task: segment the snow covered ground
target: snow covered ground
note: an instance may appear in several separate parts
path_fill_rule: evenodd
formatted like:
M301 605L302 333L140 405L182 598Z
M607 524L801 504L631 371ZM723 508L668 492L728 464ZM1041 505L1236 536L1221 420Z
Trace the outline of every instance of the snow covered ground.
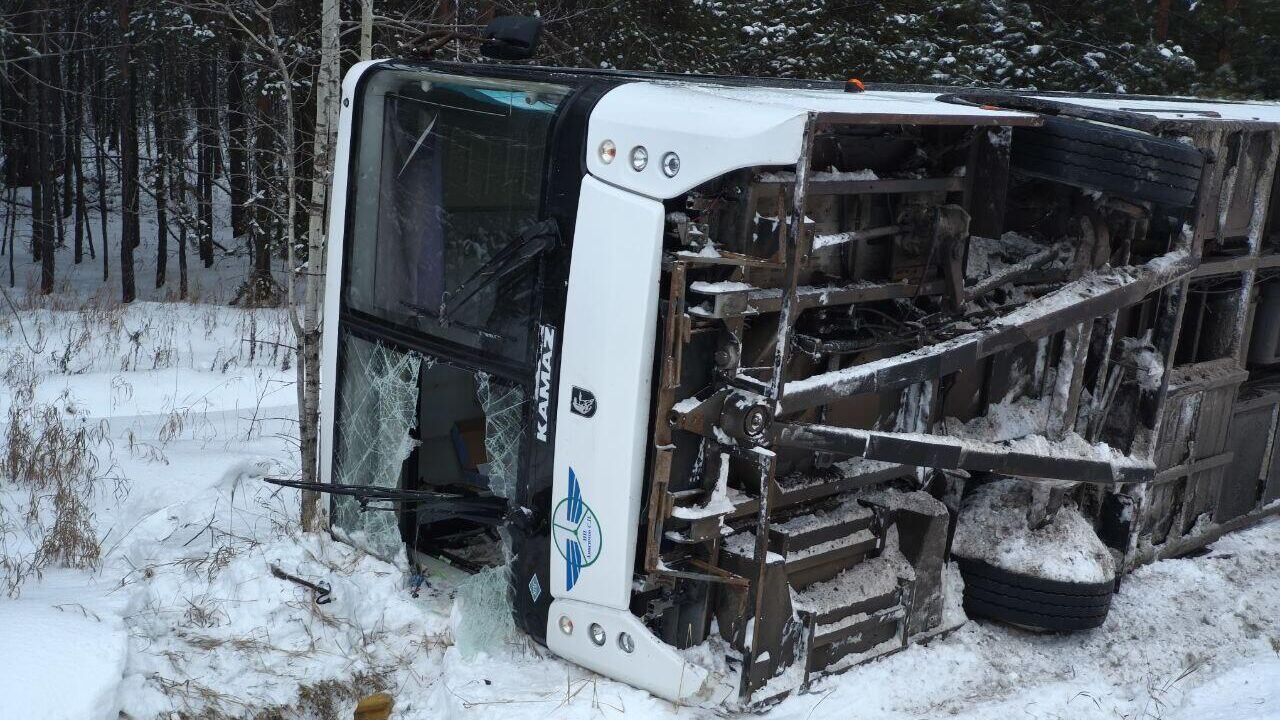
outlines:
M263 476L291 474L296 467L295 389L287 319L282 311L225 308L244 272L244 257L221 257L213 270L192 269L201 304L141 302L125 309L111 302L119 290L102 286L97 263L73 268L64 254L58 264L67 281L53 303L24 302L32 266L21 265L14 299L23 311L0 313L0 422L9 441L13 415L36 424L32 409L54 408L44 419L89 437L94 459L85 521L100 543L100 558L88 569L48 568L17 583L54 528L53 493L0 476L0 557L27 563L0 567L0 719L97 720L172 718L350 718L356 698L380 688L392 693L400 720L463 718L726 717L724 708L681 708L558 660L517 634L506 634L487 607L487 580L433 574L415 591L403 568L371 558L329 538L298 532L296 494L264 483ZM1127 577L1104 628L1077 636L1039 635L983 622L970 622L950 635L822 681L808 694L788 698L763 717L792 720L956 717L965 719L1254 720L1280 718L1280 520L1222 539L1203 557L1159 562ZM316 605L309 590L273 574L273 569L330 585L332 602ZM149 252L144 241L138 286L149 287ZM160 301L172 293L148 291L143 298Z
M455 601L459 578L429 576L415 599L403 569L362 555L326 537L300 534L295 525L297 498L260 480L294 467L294 372L277 343L289 343L286 320L280 311L247 311L207 305L141 303L93 311L25 311L6 328L0 348L5 367L37 348L35 402L56 404L71 423L108 428L97 451L102 480L91 502L92 524L103 544L96 570L52 569L24 583L15 599L0 599L0 717L78 720L185 717L348 718L357 696L384 687L396 698L398 718L717 717L723 710L678 707L562 662L515 635L464 656L454 637L473 637L490 618ZM1156 563L1127 577L1104 629L1076 636L1040 635L973 621L951 635L823 681L810 694L789 698L765 714L772 718L1141 718L1250 720L1280 716L1280 521L1221 539L1206 556ZM6 479L0 490L7 526L3 547L8 554L30 553L36 532L21 522L30 495ZM272 567L332 585L332 603L315 605L310 591L272 575ZM0 414L7 415L14 396L0 392Z

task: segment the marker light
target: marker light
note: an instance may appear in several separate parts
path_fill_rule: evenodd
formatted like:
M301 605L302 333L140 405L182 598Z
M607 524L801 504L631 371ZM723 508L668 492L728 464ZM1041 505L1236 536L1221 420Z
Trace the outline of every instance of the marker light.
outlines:
M647 165L648 159L647 149L643 146L636 146L631 150L630 157L630 162L633 169L638 172L644 170Z
M623 632L618 635L617 643L620 649L629 654L633 652L635 648L635 644L633 639L627 632Z
M672 177L676 176L680 169L681 163L679 156L674 152L668 152L662 157L661 166L664 174L668 177Z
M592 623L589 627L589 635L592 642L598 646L602 646L605 644L607 637L605 632L601 625L597 623Z
M560 630L566 635L571 635L574 629L572 620L567 616L562 615L558 622Z
M598 153L600 161L605 164L609 164L614 160L617 151L615 143L611 140L606 139L599 145Z

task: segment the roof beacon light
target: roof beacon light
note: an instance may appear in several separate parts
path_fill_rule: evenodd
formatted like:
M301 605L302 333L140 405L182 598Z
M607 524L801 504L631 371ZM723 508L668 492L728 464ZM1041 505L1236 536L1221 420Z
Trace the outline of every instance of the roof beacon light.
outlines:
M854 93L864 92L866 88L863 82L857 78L849 78L844 85L844 91Z

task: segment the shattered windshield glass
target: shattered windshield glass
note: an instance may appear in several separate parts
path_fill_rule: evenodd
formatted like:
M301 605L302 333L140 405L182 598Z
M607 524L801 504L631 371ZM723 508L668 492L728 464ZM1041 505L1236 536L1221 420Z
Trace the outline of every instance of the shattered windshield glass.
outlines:
M523 233L538 223L550 127L567 89L545 84L384 71L373 75L362 96L355 164L353 228L345 244L350 249L345 297L348 308L400 325L408 326L475 351L523 363L532 355L530 335L534 318L535 262L523 262L489 282L463 287L482 268L490 267L520 243Z

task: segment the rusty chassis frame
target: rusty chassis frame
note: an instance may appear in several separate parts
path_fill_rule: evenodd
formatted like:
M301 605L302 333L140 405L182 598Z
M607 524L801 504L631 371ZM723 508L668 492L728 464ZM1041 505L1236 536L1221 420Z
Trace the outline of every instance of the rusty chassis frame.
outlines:
M1173 234L1170 248L1142 265L1128 265L1128 243L1117 265L1085 274L1078 270L1059 287L981 329L877 361L787 381L784 375L796 342L796 320L803 311L954 292L950 278L816 287L800 284L802 270L809 261L815 232L805 213L808 198L835 194L972 191L973 178L949 178L813 181L810 165L816 134L842 124L890 124L909 121L905 118L813 114L809 118L794 179L771 177L759 180L760 186L789 186L790 205L780 226L778 251L768 259L726 252L707 258L686 252L669 253L663 263L668 285L658 356L644 569L657 582L691 580L750 591L746 616L757 617L766 604L771 522L775 512L791 503L911 475L917 467L1002 473L1044 481L1040 513L1051 512L1071 484L1086 483L1103 492L1143 493L1142 487L1164 484L1230 464L1229 452L1171 468L1156 453L1189 284L1197 278L1231 272L1241 273L1240 306L1248 309L1258 270L1280 267L1280 255L1260 255L1261 217L1254 217L1246 255L1200 262L1213 219L1207 198L1217 195L1224 169L1219 163L1201 179L1200 206L1189 222L1194 232ZM1059 376L1047 443L1025 448L1017 441L985 442L919 432L872 431L814 423L775 420L856 395L877 393L930 383L1006 350L1062 332L1072 371ZM1153 345L1166 366L1159 384L1139 390L1134 441L1125 456L1094 457L1062 439L1074 425L1081 401L1085 353L1100 330L1104 358L1112 352L1119 313L1154 295ZM715 440L731 456L754 464L758 480L757 497L738 503L725 519L754 519L755 567L743 575L718 566L719 515L690 521L683 550L709 540L706 550L662 556L662 544L673 509L703 493L699 490L669 491L676 428ZM746 371L736 356L721 364L722 388L702 398L676 398L686 342L715 322L740 340L745 320L777 312L776 340L766 378ZM990 104L1106 122L1156 133L1187 133L1212 154L1220 154L1230 132L1264 129L1270 144L1266 162L1274 168L1278 137L1274 125L1242 123L1220 128L1203 122L1158 121L1139 113L1088 110L1050 101L971 93L953 98L956 103ZM863 477L831 481L820 488L789 494L777 483L777 449L797 449L876 462ZM686 297L689 270L709 265L781 270L782 288L715 292L710 305L691 307ZM763 650L747 638L739 694L746 699L763 682L750 670ZM1115 394L1101 372L1089 400L1095 410ZM960 296L967 300L1021 276L997 276ZM1035 275L1062 249L1041 252L1022 272ZM1235 357L1241 352L1247 316L1242 314L1230 342ZM987 117L934 118L940 124L991 125ZM1146 229L1141 208L1117 202L1115 207L1131 212L1139 234ZM1003 211L1003 188L988 202L987 215ZM1270 176L1255 191L1269 194ZM875 232L888 237L899 229L892 226ZM1134 561L1159 556L1131 554Z

